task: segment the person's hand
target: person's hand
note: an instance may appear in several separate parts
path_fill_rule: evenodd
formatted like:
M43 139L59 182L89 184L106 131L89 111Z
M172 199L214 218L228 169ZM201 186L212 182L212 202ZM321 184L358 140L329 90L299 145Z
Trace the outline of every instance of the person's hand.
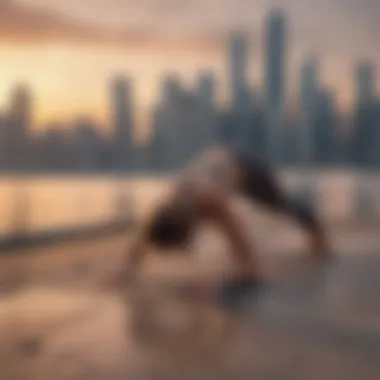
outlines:
M329 249L325 235L320 232L315 234L312 238L311 243L311 253L313 257L314 258L318 260L318 261L323 260L323 261L329 258Z
M326 237L323 233L320 232L315 234L312 238L311 243L311 260L314 266L320 267L321 265L324 266L329 264L333 261L334 257L332 253Z
M245 265L244 266L241 270L237 276L240 280L243 279L251 280L252 279L260 279L262 276L262 274L258 267L254 262L250 262Z
M134 275L134 271L129 269L130 270L122 270L120 269L115 272L117 273L108 274L106 278L102 280L100 284L99 284L102 289L113 290L121 290L129 286L133 283L135 277Z

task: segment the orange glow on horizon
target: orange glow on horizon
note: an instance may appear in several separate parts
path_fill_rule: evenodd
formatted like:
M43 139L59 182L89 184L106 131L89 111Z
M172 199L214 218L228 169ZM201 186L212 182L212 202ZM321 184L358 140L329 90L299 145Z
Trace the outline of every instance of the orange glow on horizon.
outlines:
M108 80L113 73L124 73L135 79L135 116L140 128L138 132L144 135L149 121L150 111L157 98L160 76L167 71L176 71L186 84L192 85L197 71L206 67L214 70L219 86L219 93L223 93L226 69L225 64L225 52L220 52L217 57L189 52L180 52L167 54L162 50L147 51L141 50L136 52L110 48L83 48L61 45L28 46L4 44L0 46L1 77L0 82L0 107L5 108L8 102L11 89L16 83L25 82L31 87L34 97L34 113L35 129L40 130L51 122L69 123L78 116L89 116L103 127L108 125L109 111L109 95ZM347 111L352 101L352 87L350 83L353 79L353 73L348 70L342 71L340 65L329 64L329 68L324 68L324 77L321 81L334 91L340 108ZM292 67L288 82L289 86L289 98L296 99L297 95L299 67ZM256 82L254 88L262 88L257 82L262 82L260 74L262 67L257 58L251 60L250 75Z

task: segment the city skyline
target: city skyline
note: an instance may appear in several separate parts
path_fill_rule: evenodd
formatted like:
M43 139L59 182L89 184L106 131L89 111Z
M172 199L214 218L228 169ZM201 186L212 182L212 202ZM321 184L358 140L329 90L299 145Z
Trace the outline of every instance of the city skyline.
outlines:
M320 165L343 164L376 167L380 165L379 143L380 99L376 84L377 78L376 64L362 57L357 57L351 76L355 100L347 115L339 108L339 98L341 93L323 79L324 58L317 54L305 55L297 73L298 77L296 94L297 104L289 102L289 82L287 74L292 43L290 31L292 22L284 11L274 8L265 17L265 38L263 63L266 68L259 87L249 79L248 69L252 61L259 61L252 54L249 31L241 29L231 31L224 47L224 55L219 64L224 67L227 88L221 89L221 77L218 72L206 67L199 67L190 80L176 70L164 70L156 84L159 94L148 110L140 107L136 93L140 86L138 78L123 70L110 72L106 81L103 95L107 117L103 123L98 120L95 110L72 115L68 121L58 115L45 133L33 134L35 123L33 117L37 104L35 88L26 84L19 84L12 88L0 121L0 165L3 170L103 171L174 170L181 168L195 155L210 144L231 143L243 144L276 165ZM146 138L141 142L141 114L146 118ZM221 93L225 95L225 103L218 102ZM80 98L75 95L69 99L80 103Z
M277 3L269 1L248 2L244 8L244 2L219 1L213 2L192 2L191 6L178 2L146 0L138 3L129 1L91 2L81 1L60 3L53 1L25 0L1 2L3 22L0 43L3 76L0 88L1 105L5 103L12 84L22 78L30 84L35 95L36 124L40 125L57 120L70 120L74 115L92 114L99 124L105 124L108 118L106 91L109 75L113 72L126 72L136 79L138 114L139 123L146 123L145 117L150 108L157 100L159 76L166 71L177 71L186 83L190 83L198 70L212 69L218 79L219 93L226 97L226 70L224 58L228 32L233 29L243 29L247 30L250 58L247 73L250 84L257 88L263 87L264 40L266 13ZM289 46L288 69L286 77L287 98L294 104L298 87L298 73L304 56L315 51L322 63L322 80L337 94L338 106L351 107L354 96L352 74L358 59L370 60L377 69L380 61L374 38L370 38L370 31L375 31L374 17L378 8L375 2L367 1L362 2L350 1L315 2L283 1L280 6L285 9L289 27ZM126 35L121 43L110 15L117 15L119 28L123 27ZM148 15L133 26L131 18L125 14L144 14L144 8L146 15L152 14L149 25ZM182 28L174 28L184 20L188 20ZM187 16L183 10L191 7L192 11ZM198 16L198 24L193 22ZM326 40L326 32L331 33Z

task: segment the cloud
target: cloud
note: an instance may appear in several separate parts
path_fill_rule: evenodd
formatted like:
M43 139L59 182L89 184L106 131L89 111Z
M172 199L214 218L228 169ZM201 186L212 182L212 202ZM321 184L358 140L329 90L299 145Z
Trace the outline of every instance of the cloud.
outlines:
M19 5L11 1L2 1L0 4L0 41L15 43L45 43L61 41L64 42L83 42L87 43L106 40L108 37L106 33L93 27L83 23L79 23L68 17L44 10Z
M108 28L98 24L84 21L77 17L70 16L68 12L61 12L46 8L22 4L11 1L0 0L0 41L15 44L28 44L32 45L56 43L67 43L75 45L83 45L104 47L133 48L157 48L178 49L182 48L197 49L213 49L221 47L224 39L223 33L210 33L206 36L199 33L184 33L180 30L172 30L163 28L156 24L144 21L131 23L122 29L117 29ZM139 5L137 9L139 14L143 8ZM156 10L162 9L160 5Z
M263 49L264 16L275 3L280 4L287 11L289 26L289 46L300 52L317 51L321 53L351 56L367 55L371 57L380 54L376 38L380 33L380 2L376 0L211 0L67 0L18 0L18 2L7 0L0 0L0 41L25 44L64 43L79 45L111 46L124 49L193 50L209 54L220 53L225 46L227 35L230 29L238 26L248 30L254 54Z

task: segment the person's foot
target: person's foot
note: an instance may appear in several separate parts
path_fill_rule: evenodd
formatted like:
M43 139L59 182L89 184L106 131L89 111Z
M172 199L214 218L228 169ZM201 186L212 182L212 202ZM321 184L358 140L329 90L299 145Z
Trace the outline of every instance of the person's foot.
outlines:
M311 246L311 257L314 262L318 264L323 264L331 262L333 258L330 247L329 247L326 236L322 232L318 232L312 237Z
M244 301L251 299L256 296L262 287L264 283L262 279L253 277L250 278L244 277L240 278L234 278L233 281L230 281L224 284L220 290L220 301L225 308L229 309L233 309L237 308L240 309L244 305Z

